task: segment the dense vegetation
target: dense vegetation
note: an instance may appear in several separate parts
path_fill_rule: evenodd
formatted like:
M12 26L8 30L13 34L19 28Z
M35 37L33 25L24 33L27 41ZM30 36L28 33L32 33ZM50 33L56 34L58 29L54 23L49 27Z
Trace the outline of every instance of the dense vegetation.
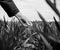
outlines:
M38 14L42 21L36 21L32 22L33 26L28 26L26 27L21 24L19 20L19 22L13 22L13 20L10 22L6 21L4 17L4 21L1 21L0 19L0 50L58 50L59 49L60 50L60 46L59 48L60 44L60 22L56 22L58 21L54 18L56 17L53 17L54 21L55 22L47 22L39 12L37 11ZM60 19L60 14L56 6L56 0L54 0L54 3L53 3L49 0L45 0L47 3L54 11L58 16Z
M13 22L13 20L11 22L6 21L4 17L4 21L2 21L0 20L0 50L52 50L53 47L55 48L54 46L52 46L52 43L60 43L59 37L60 37L59 35L59 33L57 29L59 29L57 28L56 22L46 22L45 24L44 21L36 21L31 23L33 23L33 26L24 27L20 22ZM48 25L50 26L48 27ZM48 23L46 24L46 23ZM58 24L60 24L58 23ZM52 32L51 31L52 30ZM52 32L54 32L52 33ZM54 44L53 44L54 45Z

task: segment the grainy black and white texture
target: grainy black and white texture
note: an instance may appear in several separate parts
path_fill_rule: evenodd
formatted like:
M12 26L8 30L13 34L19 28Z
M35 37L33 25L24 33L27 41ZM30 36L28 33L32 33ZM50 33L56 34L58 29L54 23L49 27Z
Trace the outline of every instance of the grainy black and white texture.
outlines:
M4 17L4 21L0 20L0 50L58 50L59 49L60 50L60 22L55 19L57 18L53 17L54 21L53 22L49 22L45 20L47 19L44 19L43 15L39 13L41 12L37 11L37 13L39 17L42 21L34 21L32 22L33 26L26 26L28 27L23 26L20 22L15 22L17 21L14 22L13 18L11 22L10 20L10 22L5 20L5 19ZM14 10L15 8L15 6L18 11L17 12L19 11L15 5L13 2L10 2L13 0L9 1L11 0L7 1L9 0L0 0L0 2L1 6L5 9L9 6L9 9L11 10L8 11L8 10L7 8L7 12L6 10L4 10L8 13L8 15L10 15L9 12L10 11L10 13L11 11L13 16L15 13L16 12L12 12L12 11L16 11ZM45 0L47 4L51 7L54 12L58 15L59 19L60 20L60 15L59 11L56 6L56 0L54 0L54 3L53 3L49 0ZM10 3L13 3L12 6ZM6 5L7 7L5 7Z

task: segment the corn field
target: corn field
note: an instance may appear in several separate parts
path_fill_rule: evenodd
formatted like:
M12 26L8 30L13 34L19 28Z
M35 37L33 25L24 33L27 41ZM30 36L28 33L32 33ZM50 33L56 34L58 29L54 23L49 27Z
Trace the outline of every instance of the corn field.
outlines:
M12 20L11 22L6 21L4 17L4 21L2 21L0 20L0 50L53 50L55 48L59 46L56 46L57 44L60 44L60 34L59 34L60 33L59 30L60 28L57 27L58 24L60 24L59 22L56 21L56 19L54 18L55 22L46 22L45 19L42 18L41 19L43 19L43 21L36 21L31 23L33 23L33 26L24 27L20 22L13 22ZM41 14L39 14L39 12L38 13L39 15L41 15ZM41 16L40 16L41 17ZM58 24L57 23L58 23Z
M41 19L43 21L36 21L32 22L33 26L26 26L28 27L23 26L20 22L13 22L13 20L9 22L5 20L5 19L4 17L4 21L0 20L0 50L58 50L59 49L60 50L60 46L59 48L60 44L60 22L57 21L55 17L53 17L54 21L55 22L47 22L39 12L37 10L37 13ZM58 16L60 19L60 14L56 8L56 3L55 2L53 3L50 2L50 0L45 0L47 3L54 11Z

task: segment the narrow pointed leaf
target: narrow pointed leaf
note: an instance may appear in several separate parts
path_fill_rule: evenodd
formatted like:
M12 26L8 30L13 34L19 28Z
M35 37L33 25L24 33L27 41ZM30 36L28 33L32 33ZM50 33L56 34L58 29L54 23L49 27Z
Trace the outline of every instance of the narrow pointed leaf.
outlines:
M55 24L59 32L60 32L60 26L55 17L53 17L55 22Z
M59 11L53 3L49 0L45 0L48 4L54 11L58 16L59 18L60 16L60 15Z

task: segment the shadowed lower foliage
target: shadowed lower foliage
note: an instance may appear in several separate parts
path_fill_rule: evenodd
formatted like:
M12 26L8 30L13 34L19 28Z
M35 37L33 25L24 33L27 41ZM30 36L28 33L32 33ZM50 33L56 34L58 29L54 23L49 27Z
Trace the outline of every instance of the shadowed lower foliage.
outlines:
M56 27L54 22L49 22L51 23L46 22L49 24L50 28L49 28L46 26L45 26L44 22L40 21L31 22L33 23L33 26L24 27L24 26L20 24L22 23L16 22L12 22L14 21L8 22L7 23L4 17L4 21L0 21L0 50L53 50L55 46L54 46L57 42L59 44L60 43L59 39L60 37L58 37L58 35L56 35L56 32L57 32L55 27ZM53 35L55 35L57 36L52 36L53 34L49 34L50 32L50 30L48 29L52 28L53 29L55 34ZM53 46L52 44L53 42ZM57 46L58 48L58 45Z

